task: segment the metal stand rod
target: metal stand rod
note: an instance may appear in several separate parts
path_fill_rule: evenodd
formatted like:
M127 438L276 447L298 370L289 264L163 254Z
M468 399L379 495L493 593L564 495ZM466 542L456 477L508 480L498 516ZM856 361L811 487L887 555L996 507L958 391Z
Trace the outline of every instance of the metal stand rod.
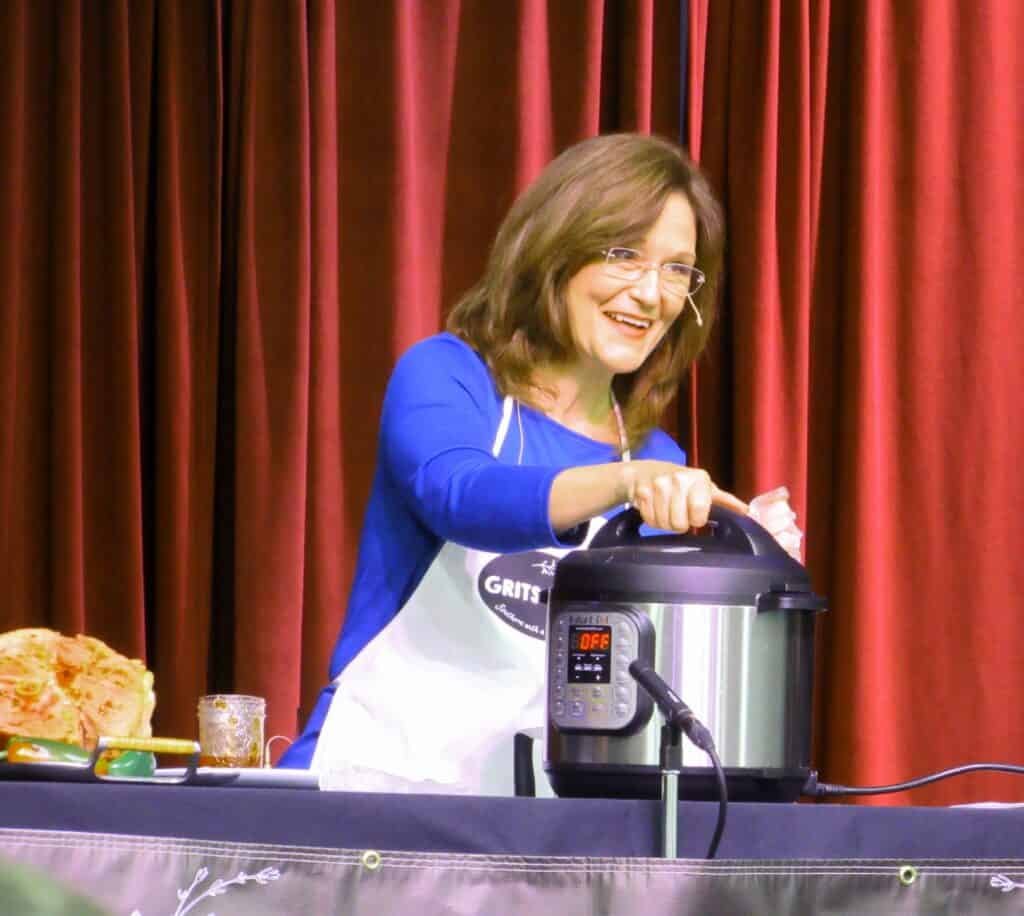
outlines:
M662 858L676 858L678 843L678 788L679 770L662 770L661 794L662 798Z
M662 854L664 858L676 858L678 843L678 784L682 765L681 742L681 730L677 727L666 723L662 726L660 738L660 767L662 778L661 788L662 808Z

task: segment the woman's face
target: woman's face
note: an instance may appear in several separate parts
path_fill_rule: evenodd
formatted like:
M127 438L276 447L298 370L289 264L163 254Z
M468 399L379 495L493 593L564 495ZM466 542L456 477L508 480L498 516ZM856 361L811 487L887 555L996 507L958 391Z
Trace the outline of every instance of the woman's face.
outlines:
M635 283L606 275L603 259L584 266L569 281L566 293L567 308L575 349L574 370L590 378L636 372L655 348L686 303L685 297L662 293L659 272L650 269ZM623 240L615 244L636 248L648 263L658 266L667 262L695 263L697 232L693 208L682 193L676 192L669 196L657 220L642 241Z

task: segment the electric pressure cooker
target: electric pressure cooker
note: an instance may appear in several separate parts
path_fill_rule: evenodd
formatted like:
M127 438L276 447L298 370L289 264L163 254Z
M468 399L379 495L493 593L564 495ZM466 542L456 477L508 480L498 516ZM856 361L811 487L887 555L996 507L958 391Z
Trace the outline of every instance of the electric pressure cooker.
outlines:
M754 520L716 506L704 534L643 536L638 512L630 509L609 521L586 550L573 551L558 563L549 597L546 724L544 766L554 791L561 796L657 798L660 791L659 746L662 718L627 669L638 658L656 671L712 732L726 776L731 800L795 800L809 776L815 623L826 602L812 591L807 572ZM715 774L702 750L685 745L678 791L681 798L716 798Z

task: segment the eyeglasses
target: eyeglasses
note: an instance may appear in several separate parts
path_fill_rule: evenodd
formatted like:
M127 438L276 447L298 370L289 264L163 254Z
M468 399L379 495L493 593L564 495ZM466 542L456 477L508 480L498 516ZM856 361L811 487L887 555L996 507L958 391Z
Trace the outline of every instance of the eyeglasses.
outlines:
M657 269L661 286L664 292L680 296L692 295L706 282L704 273L692 265L680 262L653 263L644 259L639 251L624 247L615 247L600 251L604 256L604 271L606 275L633 283L637 282L650 270Z

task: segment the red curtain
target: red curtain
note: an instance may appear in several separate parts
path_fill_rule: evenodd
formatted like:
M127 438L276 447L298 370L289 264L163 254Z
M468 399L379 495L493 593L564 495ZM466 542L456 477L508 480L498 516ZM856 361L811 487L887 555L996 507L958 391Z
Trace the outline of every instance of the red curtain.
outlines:
M788 482L807 528L809 566L817 588L831 597L819 658L818 766L830 782L883 785L971 761L1024 762L1024 723L1015 711L1023 692L1024 570L1016 553L1024 538L1024 479L1018 469L1024 434L1017 409L1024 386L1024 296L1019 279L1024 270L1024 111L1022 107L1024 8L1015 0L979 0L969 11L951 0L772 2L696 3L693 18L696 126L702 159L726 198L730 230L729 282L717 344L699 369L700 448L703 462L745 494ZM1024 798L1022 778L977 774L879 802L935 803Z
M125 654L145 658L157 677L157 734L194 736L196 698L217 689L267 696L270 733L293 734L326 675L328 656L341 622L375 456L378 408L393 361L410 343L440 328L443 309L476 278L497 225L516 193L559 149L598 131L638 129L679 136L679 0L528 0L504 5L461 0L279 3L195 0L92 3L24 0L0 5L0 204L0 582L0 630L36 625L95 635Z
M269 698L271 733L291 734L321 684L344 608L374 458L377 410L393 360L409 343L439 328L443 309L478 275L492 234L516 192L559 149L598 130L641 129L676 137L679 129L679 2L575 0L290 3L29 0L0 4L0 337L0 629L40 625L96 635L155 670L158 734L194 735L196 697L213 689L252 692ZM728 204L731 241L722 321L690 395L701 463L745 496L787 482L807 527L809 571L832 605L821 631L816 765L830 782L886 783L971 760L1021 761L1024 732L1012 710L1024 687L1019 665L1021 573L1013 550L1024 538L1016 457L1024 444L1014 408L1022 383L1022 117L1021 10L1015 0L979 0L968 14L950 0L730 3L690 3L689 138ZM1024 797L1019 777L978 776L949 781L896 800L941 802Z

